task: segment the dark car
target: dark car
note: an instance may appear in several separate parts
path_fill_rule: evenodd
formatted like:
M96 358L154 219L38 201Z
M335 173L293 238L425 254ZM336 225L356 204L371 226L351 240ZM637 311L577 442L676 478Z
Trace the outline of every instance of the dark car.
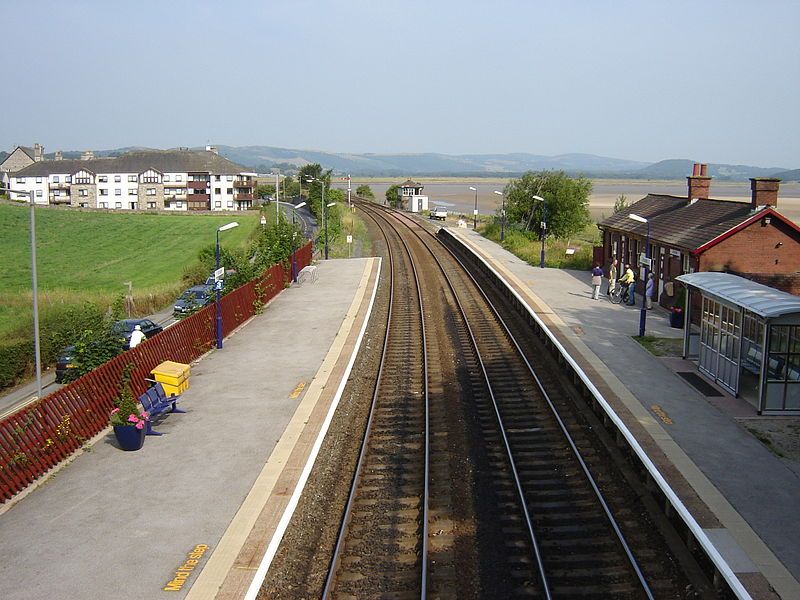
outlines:
M208 285L198 285L185 290L175 302L173 314L177 317L189 314L211 303L212 299L212 293Z
M65 348L59 356L56 363L56 372L55 383L63 383L66 375L71 371L75 371L75 367L72 361L74 357L75 347L73 344Z
M140 325L141 330L148 339L164 330L163 327L155 323L151 320L147 318L140 319L128 319L117 321L112 327L112 332L120 337L124 340L123 345L124 349L129 348L130 339L136 325Z

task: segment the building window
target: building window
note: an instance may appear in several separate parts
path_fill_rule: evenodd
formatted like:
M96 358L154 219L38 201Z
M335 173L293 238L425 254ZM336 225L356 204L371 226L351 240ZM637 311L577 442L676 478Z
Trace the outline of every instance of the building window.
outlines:
M98 178L98 182L101 183L106 183L108 179L107 176L99 176Z
M91 178L86 176L81 176L83 177L76 177L74 181L78 184L90 184L91 182Z
M37 190L36 193L36 197L42 197L43 193L42 190Z
M83 197L87 197L88 195L88 190L84 188L80 189L79 190L79 196Z
M119 175L115 175L114 178L114 182L121 182L121 176Z
M170 180L170 176L168 175L164 175L163 177L163 181L165 182L169 182Z
M108 194L108 190L106 189L101 189L103 188L99 189L99 195L102 196L107 196Z
M59 177L58 175L54 175L53 178L53 183L59 183Z
M216 195L220 195L221 193L221 188L216 188L215 187L214 192Z
M150 209L155 209L156 207L156 203L154 202L148 202L147 204L147 208Z
M182 203L181 201L177 201L175 204L176 208L182 208Z
M232 195L233 193L233 188L227 188L227 193L228 195Z
M221 208L222 204L221 201L216 201L215 203L215 207L217 208Z
M137 194L137 189L129 188L128 191L128 195L131 196L136 196Z
M72 179L71 175L67 175L66 177L65 175L65 182L67 183L71 183Z
M108 207L108 203L106 202L100 202L99 204L99 208L103 209L107 209Z
M228 175L227 177L227 181L233 181L234 177L232 175Z
M36 183L42 183L42 177L36 177Z
M118 188L116 189L115 190L115 196L121 196L122 194L122 190Z
M156 194L156 189L154 188L147 188L146 191L146 195L151 196L157 195Z
M20 184L24 184L25 182L25 178L23 177L17 177L16 180L17 183Z
M233 208L234 204L232 201L228 201L227 206L228 204L228 208Z
M128 178L128 182L137 182L137 176L135 175L129 175Z
M181 176L180 174L175 176L175 180L176 182L180 182L184 180L183 179L182 174Z
M221 176L217 175L216 174L215 179L216 181L220 181L221 180Z
M115 208L120 209L122 208L122 203L120 202L116 202L115 204Z

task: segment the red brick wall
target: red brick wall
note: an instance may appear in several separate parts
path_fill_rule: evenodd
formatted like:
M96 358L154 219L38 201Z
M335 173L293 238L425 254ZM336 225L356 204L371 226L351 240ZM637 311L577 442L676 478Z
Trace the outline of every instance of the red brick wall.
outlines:
M800 286L795 275L800 269L800 237L795 230L773 218L770 225L762 226L762 220L757 221L706 251L699 258L699 271L723 271L732 272L791 293L800 293Z

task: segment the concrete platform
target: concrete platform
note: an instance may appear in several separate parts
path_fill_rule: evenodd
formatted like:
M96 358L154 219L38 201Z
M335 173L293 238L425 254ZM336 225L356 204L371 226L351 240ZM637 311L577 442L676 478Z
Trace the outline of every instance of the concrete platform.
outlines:
M794 471L738 424L734 417L755 415L755 410L744 401L723 393L721 397L707 398L677 375L675 371L697 371L693 363L679 359L657 359L631 338L638 335L640 308L611 304L603 294L597 302L591 298L590 274L534 267L470 230L453 228L447 229L494 266L540 316L587 373L648 453L753 597L775 598L770 586L784 599L800 598L800 521L797 516L800 481ZM681 337L683 332L669 327L667 311L656 309L648 313L646 334L662 337Z
M191 590L191 598L242 597L289 502L340 385L358 348L363 324L367 319L379 271L379 259L329 260L318 265L318 280L284 290L274 301L227 339L222 351L212 351L192 366L191 386L180 405L189 412L169 415L156 427L164 436L147 438L142 451L126 453L114 447L110 433L101 434L87 451L16 502L0 508L0 597L4 599L137 599L167 596L184 599Z

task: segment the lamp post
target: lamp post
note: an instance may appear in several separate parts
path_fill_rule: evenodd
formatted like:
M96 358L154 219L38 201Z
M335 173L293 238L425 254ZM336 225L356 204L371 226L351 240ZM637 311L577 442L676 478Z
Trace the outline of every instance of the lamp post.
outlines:
M469 189L475 192L475 200L473 214L473 229L474 231L477 227L478 205L478 195L476 187L470 186Z
M541 241L540 264L540 268L544 268L545 264L545 240L547 228L547 222L546 201L542 197L538 196L533 196L533 200L541 201L543 206L543 216L542 220L540 224L541 232Z
M223 345L222 332L222 320L220 299L221 293L219 282L215 280L216 296L216 339L217 349L222 349ZM216 266L217 272L220 268L220 254L219 233L233 228L238 227L238 222L231 222L216 229L216 243L215 248Z
M642 296L642 301L640 313L639 333L639 337L644 337L645 334L647 310L646 305L646 288L648 281L650 254L650 224L649 220L636 214L631 213L627 216L635 221L647 224L647 233L645 250L646 260L644 264L644 274L645 290Z
M34 209L35 207L35 190L21 191L13 190L7 187L0 187L0 191L5 191L20 195L27 195L29 199L30 213L30 233L31 255L32 297L34 335L35 363L37 387L37 398L42 398L40 336L38 312L38 284L36 250L35 215Z
M501 228L500 241L503 242L505 237L505 221L506 217L505 212L505 196L502 192L495 190L494 193L502 196L501 222Z
M295 239L297 233L295 229L295 218L296 210L305 206L307 203L303 201L293 206L292 217L292 281L297 282L296 248Z
M325 258L327 261L329 252L328 233L328 227L327 208L334 206L337 202L330 202L332 203L325 204L323 209L323 213L325 214L324 220L325 246Z

